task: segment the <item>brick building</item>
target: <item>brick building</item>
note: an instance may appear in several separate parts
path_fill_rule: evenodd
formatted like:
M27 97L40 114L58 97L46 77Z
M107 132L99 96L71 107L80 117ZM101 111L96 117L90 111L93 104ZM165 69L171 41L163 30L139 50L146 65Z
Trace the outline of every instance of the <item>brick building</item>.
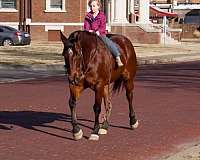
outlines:
M1 24L9 25L19 29L28 31L31 35L33 40L58 40L58 31L63 31L67 33L72 32L70 31L81 29L82 24L82 20L86 11L86 0L80 0L82 1L74 0L19 0L0 0L0 18Z
M68 34L75 30L79 30L82 29L84 16L88 9L87 4L89 0L22 0L0 0L0 25L7 25L27 31L31 33L32 40L42 40L46 41L59 40L59 34L60 30ZM103 9L106 14L107 18L107 29L113 33L118 33L123 34L129 37L133 42L146 43L160 43L160 31L153 29L149 21L149 0L129 0L125 1L119 0L102 0L103 5ZM135 21L134 13L135 2L133 1L139 2L139 20L137 24Z
M32 40L41 40L48 41L59 40L60 36L59 35L60 31L64 31L67 35L73 31L82 29L83 21L86 11L87 13L88 8L87 6L88 0L22 0L0 0L0 25L7 25L27 31L31 33ZM154 27L149 20L149 6L150 0L128 0L124 1L120 0L102 0L103 5L103 9L106 14L107 18L107 28L109 32L123 34L130 38L133 42L142 43L161 43L161 30ZM200 3L199 0L177 0L177 2L180 3ZM159 0L165 3L169 3L169 1L170 0ZM136 14L135 10L137 10L137 17L139 17L136 22ZM172 0L170 3L176 1L176 0ZM152 0L155 1L160 1L158 0Z

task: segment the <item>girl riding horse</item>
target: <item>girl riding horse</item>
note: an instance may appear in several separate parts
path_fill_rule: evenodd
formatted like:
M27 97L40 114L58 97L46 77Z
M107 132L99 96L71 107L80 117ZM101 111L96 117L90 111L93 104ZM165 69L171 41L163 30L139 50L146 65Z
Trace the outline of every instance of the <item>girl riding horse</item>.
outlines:
M88 4L91 10L90 13L89 11L85 17L84 24L84 29L87 31L96 33L99 37L100 36L103 41L106 45L111 51L111 52L115 58L117 63L119 67L123 66L123 64L121 61L120 56L120 52L115 43L110 40L110 39L106 37L106 17L102 11L100 11L101 5L101 4L100 0L90 0Z

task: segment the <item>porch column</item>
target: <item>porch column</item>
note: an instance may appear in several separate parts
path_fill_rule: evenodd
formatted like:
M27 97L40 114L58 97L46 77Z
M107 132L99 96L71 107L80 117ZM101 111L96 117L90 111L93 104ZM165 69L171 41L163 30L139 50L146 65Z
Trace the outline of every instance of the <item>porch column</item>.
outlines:
M134 14L134 0L130 0L130 13Z
M108 12L107 15L108 13L107 21L110 26L111 20L111 2L112 1L108 0L108 3L107 8L108 6L107 11Z
M129 3L128 7L129 5L129 13L131 17L129 17L131 22L131 23L135 23L136 21L135 13L134 6L135 8L134 4L134 0L130 0L128 1Z
M150 16L149 10L149 6L150 0L139 0L139 23L144 24L149 24L150 23L149 20L149 14Z
M126 18L127 14L127 1L125 0L114 0L114 23L128 23L127 16Z

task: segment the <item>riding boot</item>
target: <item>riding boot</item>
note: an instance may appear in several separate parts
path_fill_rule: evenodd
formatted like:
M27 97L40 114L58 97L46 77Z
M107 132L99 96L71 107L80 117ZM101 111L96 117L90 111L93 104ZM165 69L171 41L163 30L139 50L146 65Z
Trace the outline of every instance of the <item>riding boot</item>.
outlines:
M123 66L123 64L120 58L120 56L117 56L116 59L117 64L119 67Z

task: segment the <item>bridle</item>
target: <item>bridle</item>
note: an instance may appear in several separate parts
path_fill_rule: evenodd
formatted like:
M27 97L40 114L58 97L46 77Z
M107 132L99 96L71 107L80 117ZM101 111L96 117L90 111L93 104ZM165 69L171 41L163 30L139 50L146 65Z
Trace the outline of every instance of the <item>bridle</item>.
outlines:
M78 81L74 79L73 82L70 83L75 83L75 84L79 83L82 79L84 79L90 68L89 66L90 62L92 62L95 56L98 49L98 45L97 44L98 38L96 34L95 33L96 47L95 49L90 55L88 63L89 62L87 65L84 59L83 50L82 45L79 52L76 56L80 56L81 59L80 60L81 62L79 68L80 66L81 72L79 77L75 77L79 80ZM73 50L72 48L68 48L68 51L69 49L71 53L72 52L71 54L73 54Z

